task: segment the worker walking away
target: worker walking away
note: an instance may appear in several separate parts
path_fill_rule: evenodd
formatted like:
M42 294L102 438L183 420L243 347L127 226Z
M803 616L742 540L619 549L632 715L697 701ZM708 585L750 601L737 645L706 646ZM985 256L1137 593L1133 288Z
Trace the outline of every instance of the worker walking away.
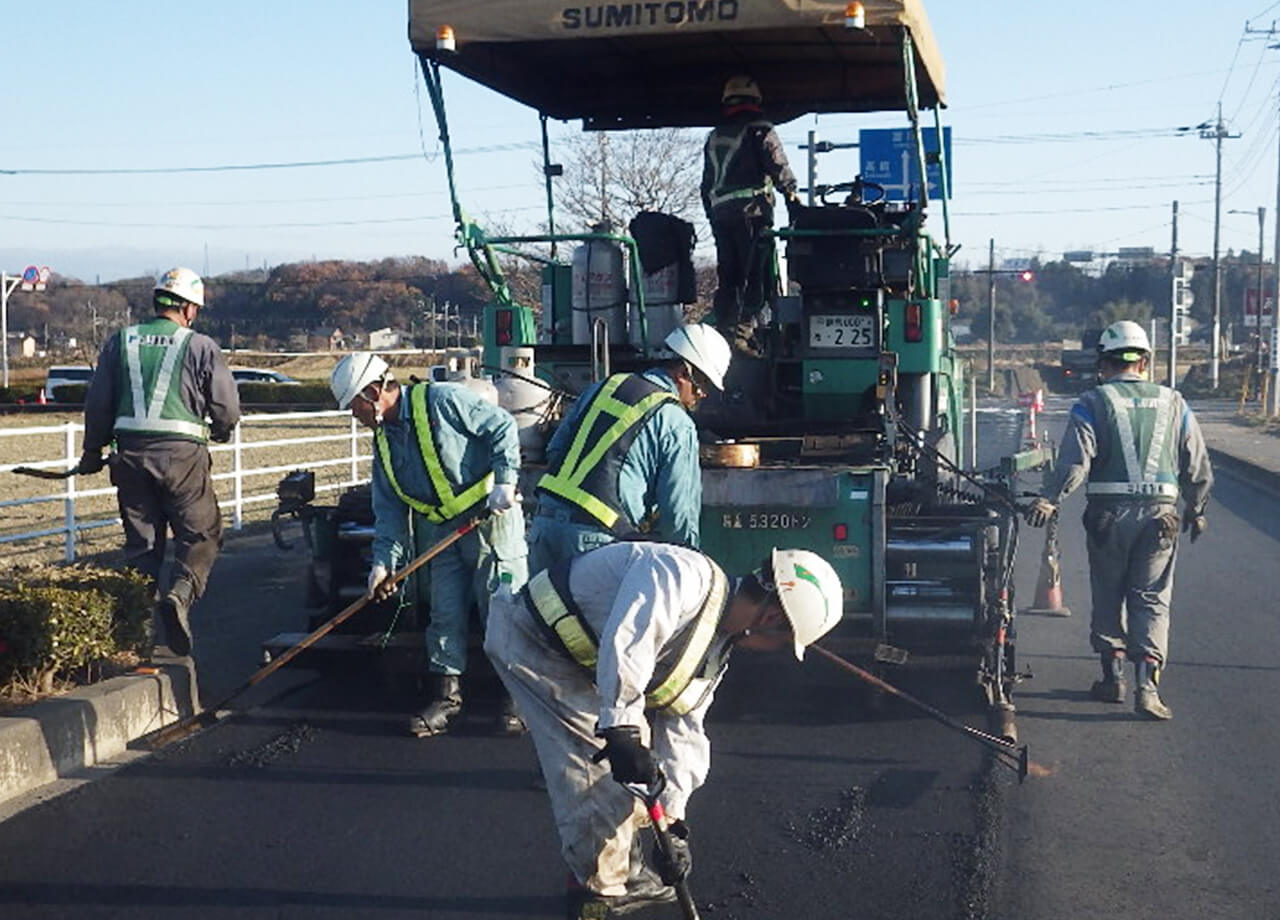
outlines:
M107 339L100 351L97 368L86 394L83 451L77 469L86 475L100 471L106 463L102 453L114 440L116 447L110 470L125 534L124 561L159 587L170 529L174 539L174 562L168 589L160 591L152 619L168 648L181 657L191 654L193 642L189 610L204 593L221 544L222 522L212 481L208 440L227 442L240 417L238 391L216 342L191 329L205 303L204 281L190 269L177 267L162 275L153 289L154 316L140 324L125 327Z
M797 183L773 124L763 115L761 91L753 79L742 74L728 79L722 93L723 112L720 122L710 133L705 143L701 198L716 244L718 286L712 303L718 327L737 349L755 357L761 353L751 340L765 305L764 275L766 267L762 235L774 225L774 187L781 191L788 206L796 200Z
M583 554L537 574L519 594L502 591L494 596L484 647L528 725L546 781L564 857L572 873L567 897L569 919L600 918L675 896L671 886L686 877L692 864L686 811L691 794L704 783L710 766L710 744L703 721L734 648L763 652L789 650L802 660L805 648L832 629L843 616L843 596L839 578L829 563L810 551L775 549L752 574L730 579L705 554L667 543L619 542ZM655 872L645 864L636 828L645 819L632 794L618 783L650 784L660 770L667 780L661 803L672 822L673 859L653 853Z
M711 389L721 390L732 352L724 338L709 324L689 324L675 328L663 341L672 358L640 374L616 374L584 391L560 425L547 446L548 469L537 484L538 507L530 529L530 571L535 572L590 549L639 534L686 546L698 548L702 489L697 428L690 414Z
M473 605L484 619L490 593L503 581L518 589L528 577L523 517L516 485L520 460L517 427L512 415L459 384L422 382L401 388L384 359L371 353L355 353L340 360L329 380L338 405L375 433L371 496L376 525L367 593L381 601L393 595L392 574L412 558L414 547L424 548L446 537L463 521L488 509L493 515L430 562L430 617L426 632L429 701L424 709L409 720L409 732L418 738L445 733L462 709L461 677L467 666L468 623ZM505 698L496 721L500 732L516 735L524 729Z
M1041 497L1028 510L1027 519L1033 526L1043 526L1070 492L1086 482L1087 505L1084 515L1092 594L1091 643L1101 658L1102 678L1091 686L1091 694L1096 700L1119 703L1126 699L1124 665L1126 658L1135 662L1135 711L1151 719L1168 720L1173 714L1159 695L1158 683L1168 660L1170 611L1179 528L1178 499L1183 503L1182 529L1194 543L1208 527L1205 511L1214 477L1197 419L1178 391L1146 381L1151 348L1144 328L1129 320L1109 325L1098 342L1101 384L1085 392L1072 408L1054 472L1047 477Z

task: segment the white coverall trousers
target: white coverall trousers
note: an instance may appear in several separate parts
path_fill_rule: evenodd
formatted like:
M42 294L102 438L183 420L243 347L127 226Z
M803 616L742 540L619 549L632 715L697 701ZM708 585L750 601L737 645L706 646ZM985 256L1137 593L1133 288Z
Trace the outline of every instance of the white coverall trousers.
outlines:
M486 652L530 731L550 798L565 861L580 884L607 897L625 894L633 833L647 819L636 798L612 778L607 760L595 765L591 759L604 745L595 735L600 699L588 673L561 648L553 647L521 599L504 588L491 597L485 644Z

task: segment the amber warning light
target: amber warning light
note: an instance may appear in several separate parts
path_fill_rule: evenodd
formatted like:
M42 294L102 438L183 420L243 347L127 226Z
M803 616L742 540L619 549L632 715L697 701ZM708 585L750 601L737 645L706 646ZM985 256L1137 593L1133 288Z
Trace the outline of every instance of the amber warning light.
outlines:
M436 46L438 50L449 51L451 52L456 50L455 34L453 28L448 25L442 25L436 29Z
M865 28L865 10L862 2L853 2L846 5L844 22L846 28L860 30Z

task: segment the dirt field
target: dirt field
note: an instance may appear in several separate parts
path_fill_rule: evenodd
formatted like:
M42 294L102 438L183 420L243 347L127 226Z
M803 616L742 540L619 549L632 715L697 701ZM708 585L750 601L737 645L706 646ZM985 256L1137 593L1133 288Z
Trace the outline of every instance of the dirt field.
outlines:
M71 412L36 416L6 416L0 419L0 502L47 497L42 503L0 507L0 537L64 526L68 488L76 489L76 517L81 521L111 521L116 515L114 494L106 472L89 477L78 476L64 482L37 479L11 473L12 466L59 459L58 468L70 468L79 457L82 434L78 429L82 416ZM269 499L244 505L243 520L266 520L275 506L274 485L291 469L306 468L315 470L318 502L332 501L335 491L319 492L323 486L334 486L351 481L352 428L349 414L282 420L256 415L241 424L241 469L270 469L243 477L242 496L267 495ZM62 558L64 536L59 534L0 545L0 565L15 561L30 562ZM123 542L119 525L104 525L79 534L78 552L97 553L114 549ZM233 472L236 454L231 445L212 445L214 476ZM232 501L235 487L233 479L214 479L220 501ZM358 452L366 456L372 451L368 433L362 430L358 435ZM366 459L357 464L358 479L368 478L370 465ZM271 443L306 438L325 438L329 440L298 444ZM72 424L72 451L67 451L67 423ZM224 508L224 521L229 528L232 518L232 509ZM320 467L324 461L344 461ZM83 491L104 493L79 496Z

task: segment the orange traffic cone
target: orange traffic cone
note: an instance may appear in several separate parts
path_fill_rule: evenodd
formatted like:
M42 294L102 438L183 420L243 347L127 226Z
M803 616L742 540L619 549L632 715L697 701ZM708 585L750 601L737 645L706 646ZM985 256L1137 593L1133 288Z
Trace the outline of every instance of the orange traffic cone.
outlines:
M41 387L38 392L37 404L42 405L48 405L48 400L46 394L45 388Z
M1047 524L1044 550L1033 604L1021 612L1029 614L1064 617L1069 617L1072 611L1064 604L1057 536L1057 527L1058 519L1056 513Z

